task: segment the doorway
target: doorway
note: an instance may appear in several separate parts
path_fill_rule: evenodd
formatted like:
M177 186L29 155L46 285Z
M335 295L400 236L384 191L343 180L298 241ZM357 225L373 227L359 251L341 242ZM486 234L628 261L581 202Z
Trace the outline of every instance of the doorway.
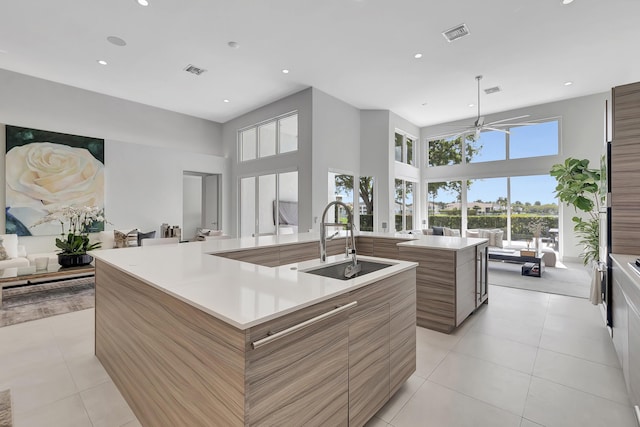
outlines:
M221 175L187 171L183 171L183 228L182 235L184 240L193 240L196 238L198 229L203 229L221 230L221 207L220 199Z

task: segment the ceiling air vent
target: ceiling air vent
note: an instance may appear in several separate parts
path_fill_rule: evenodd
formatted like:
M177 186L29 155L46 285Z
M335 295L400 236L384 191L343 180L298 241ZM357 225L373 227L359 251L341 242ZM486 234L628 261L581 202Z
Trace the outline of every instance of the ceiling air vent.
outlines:
M497 86L493 87L484 89L485 94L491 94L496 93L501 91L501 90L499 86Z
M445 38L450 42L458 39L470 34L466 24L462 24L447 30L442 33Z
M189 64L184 70L188 72L196 75L200 75L205 72L208 71L202 68L199 68L191 64Z

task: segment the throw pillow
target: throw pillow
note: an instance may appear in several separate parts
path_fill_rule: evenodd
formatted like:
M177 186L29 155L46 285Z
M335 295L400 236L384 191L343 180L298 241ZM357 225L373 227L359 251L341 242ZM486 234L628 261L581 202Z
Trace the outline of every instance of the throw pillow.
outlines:
M460 230L454 229L452 229L451 232L451 236L456 237L461 237L461 233Z
M438 235L443 236L444 234L444 227L438 227L434 226L432 227L433 231L433 235Z
M3 245L3 240L4 239L0 238L0 260L5 260L9 259L9 257Z
M422 232L425 235L433 235L433 230L431 229L423 229Z
M480 233L479 230L467 230L466 233L466 237L473 238L478 238L480 237Z
M503 248L503 240L504 232L503 230L499 230L495 232L494 237L494 246L495 246L499 248Z
M142 241L143 239L147 239L151 238L151 239L155 238L156 232L155 230L150 232L145 233L138 231L137 236L137 244L138 246L142 246L141 240Z
M118 230L114 230L114 234L115 246L117 248L122 248L136 246L137 242L137 238L138 230L134 229L126 233Z

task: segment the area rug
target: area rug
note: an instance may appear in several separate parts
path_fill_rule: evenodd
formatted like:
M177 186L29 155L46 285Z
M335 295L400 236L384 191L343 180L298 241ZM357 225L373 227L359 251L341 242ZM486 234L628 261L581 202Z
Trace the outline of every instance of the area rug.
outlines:
M0 391L0 427L12 427L12 418L11 405L10 390Z
M95 303L94 277L88 277L17 287L3 290L2 308L0 306L0 327L85 309L94 307Z
M568 268L546 267L541 278L520 275L522 264L495 262L489 262L488 283L494 285L570 296L582 298L589 298L590 285L591 281L590 275L587 269L581 266L573 266Z

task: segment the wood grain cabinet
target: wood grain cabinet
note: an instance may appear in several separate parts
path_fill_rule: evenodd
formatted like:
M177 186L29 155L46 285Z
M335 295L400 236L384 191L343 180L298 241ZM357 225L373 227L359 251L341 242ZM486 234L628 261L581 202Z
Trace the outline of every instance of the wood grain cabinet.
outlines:
M612 88L613 112L613 139L611 149L611 212L612 224L611 228L612 248L612 253L619 254L640 254L640 223L638 219L638 206L640 206L640 145L640 82Z
M350 302L349 296L343 296L294 313L284 317L250 329L246 350L246 413L245 425L256 426L266 425L273 426L295 425L324 426L329 425L346 426L349 412L349 311L347 310L326 319L315 322L309 326L275 341L253 349L252 343L267 337L271 331L283 331L315 318Z
M378 238L373 238L373 256L377 257L393 259L398 259L398 243L401 243L407 241L402 239Z
M416 262L419 264L416 272L417 300L417 325L423 327L442 332L449 333L462 323L481 303L487 300L486 287L480 291L478 287L478 277L486 283L486 270L477 271L479 267L486 266L486 252L473 246L458 250L446 250L415 246L399 246L399 259ZM480 292L484 293L483 297L477 298ZM477 258L483 256L483 261Z
M362 426L382 407L416 369L415 318L415 269L409 270L244 330L238 329L186 303L163 292L135 277L98 260L96 264L96 355L143 425L270 426Z

